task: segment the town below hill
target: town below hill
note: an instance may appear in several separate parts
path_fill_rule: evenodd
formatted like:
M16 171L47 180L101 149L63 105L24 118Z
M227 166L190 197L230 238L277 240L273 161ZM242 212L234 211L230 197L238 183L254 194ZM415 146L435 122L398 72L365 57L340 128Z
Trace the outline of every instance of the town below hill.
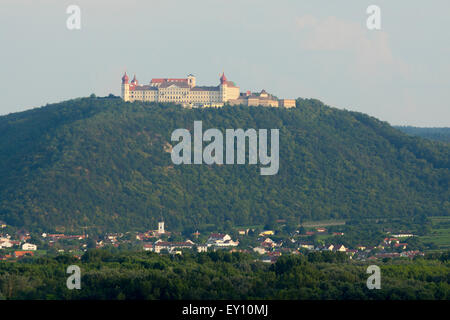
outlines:
M346 224L343 220L304 223L297 229L288 228L283 219L276 222L270 230L262 226L239 228L235 228L228 233L214 232L196 232L186 235L179 232L166 230L164 222L158 222L158 229L138 232L91 234L85 233L81 234L47 233L37 234L28 232L22 229L17 231L1 222L0 243L0 260L13 261L28 258L50 257L67 254L79 259L90 249L110 249L122 251L143 251L154 252L161 255L178 255L219 251L240 252L250 254L260 261L273 264L282 256L291 255L303 255L313 252L337 252L345 254L348 259L359 261L366 261L405 258L413 259L428 252L445 251L449 249L448 229L450 221L449 217L440 217L424 223L425 228L401 229L404 225L394 221L372 223L370 229L352 222ZM447 238L440 238L441 233L437 230L443 231Z

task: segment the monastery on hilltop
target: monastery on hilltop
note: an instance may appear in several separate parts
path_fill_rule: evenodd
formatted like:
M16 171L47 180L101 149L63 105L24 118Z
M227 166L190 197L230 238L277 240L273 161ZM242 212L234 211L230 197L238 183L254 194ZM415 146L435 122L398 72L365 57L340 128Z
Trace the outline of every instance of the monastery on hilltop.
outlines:
M185 78L160 78L152 79L148 85L139 85L135 75L130 84L128 75L125 73L122 78L121 95L124 101L168 102L181 104L186 107L221 107L226 103L232 105L262 106L277 107L284 107L288 108L295 107L295 99L279 99L269 94L264 90L258 93L253 93L249 91L241 93L239 87L233 82L228 80L223 72L220 78L220 83L216 86L197 86L195 76L190 74Z

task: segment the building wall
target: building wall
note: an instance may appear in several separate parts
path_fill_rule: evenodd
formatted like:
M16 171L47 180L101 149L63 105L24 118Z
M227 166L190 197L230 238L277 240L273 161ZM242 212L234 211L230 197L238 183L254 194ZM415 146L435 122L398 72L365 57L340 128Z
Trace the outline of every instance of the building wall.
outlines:
M135 101L139 101L154 102L158 101L158 94L157 90L143 90L137 89L139 90L134 89L136 90L130 90L128 96L129 96L128 100L123 100L132 102Z
M173 86L165 87L158 87L157 94L157 98L159 102L164 102L183 103L187 103L189 102L189 98L190 88L188 87L179 87L175 85L171 85Z
M191 90L190 93L189 98L190 102L194 103L207 104L213 104L221 102L220 91L218 90Z
M129 101L129 84L122 84L121 89L121 95L124 101Z
M280 106L283 107L287 108L291 108L296 106L296 100L292 99L280 99Z
M220 87L220 93L221 101L219 102L227 102L230 100L238 99L240 94L240 89L239 87L235 87L229 86L226 84L221 84Z
M129 85L122 85L122 98L126 101L167 102L180 103L218 104L222 102L220 92L219 90L192 90L188 87L179 87L175 85L167 87L163 87L159 86L154 89L129 89Z

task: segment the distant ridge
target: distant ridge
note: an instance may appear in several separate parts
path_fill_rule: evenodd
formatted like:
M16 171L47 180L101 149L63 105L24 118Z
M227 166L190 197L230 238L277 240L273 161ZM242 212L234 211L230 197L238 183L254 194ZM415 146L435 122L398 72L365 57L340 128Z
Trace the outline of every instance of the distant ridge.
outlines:
M432 140L443 142L450 143L450 128L446 127L424 127L404 126L393 126L406 134L414 136L418 136Z

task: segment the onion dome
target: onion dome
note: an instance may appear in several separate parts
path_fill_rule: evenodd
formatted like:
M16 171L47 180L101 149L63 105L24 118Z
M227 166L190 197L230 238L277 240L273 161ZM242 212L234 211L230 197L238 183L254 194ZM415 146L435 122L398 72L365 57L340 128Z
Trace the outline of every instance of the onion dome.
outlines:
M122 78L122 83L124 84L128 84L129 79L126 73L126 71L124 75Z

